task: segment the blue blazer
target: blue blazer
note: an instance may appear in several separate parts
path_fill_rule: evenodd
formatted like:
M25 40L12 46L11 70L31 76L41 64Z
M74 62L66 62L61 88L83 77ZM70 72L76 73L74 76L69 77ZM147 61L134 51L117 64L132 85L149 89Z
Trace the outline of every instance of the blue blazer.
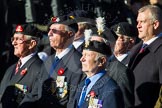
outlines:
M92 91L93 90L96 94L96 98L103 101L103 103L102 108L124 108L124 104L123 97L121 91L119 87L114 80L109 77L109 76L105 74L105 75L100 78L95 84L90 91ZM74 108L77 108L78 102L80 97L81 91L84 85L84 81L82 82L81 82L77 90L77 92L75 96L74 103ZM89 97L86 97L86 98L81 107L82 108L88 108L89 101Z

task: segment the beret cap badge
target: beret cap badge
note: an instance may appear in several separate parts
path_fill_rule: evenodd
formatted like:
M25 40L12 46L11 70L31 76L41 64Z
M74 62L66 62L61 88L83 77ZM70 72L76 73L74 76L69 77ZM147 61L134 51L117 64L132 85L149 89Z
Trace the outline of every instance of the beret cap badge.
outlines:
M21 25L17 25L16 30L16 32L23 32L23 27Z
M69 16L69 18L74 19L75 19L74 16Z
M53 22L59 22L61 20L57 17L52 17L51 20Z
M119 34L120 33L120 29L121 29L119 25L117 28L117 29L116 33Z

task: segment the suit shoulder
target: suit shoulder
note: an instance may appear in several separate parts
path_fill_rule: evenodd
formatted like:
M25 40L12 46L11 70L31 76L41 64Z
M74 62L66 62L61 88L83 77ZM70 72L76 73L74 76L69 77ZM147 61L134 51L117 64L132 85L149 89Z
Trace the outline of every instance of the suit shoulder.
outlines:
M119 89L119 87L116 82L116 81L112 79L112 78L107 75L106 74L104 78L100 80L102 82L99 82L104 84L103 88L107 90L108 91L112 91L118 89Z

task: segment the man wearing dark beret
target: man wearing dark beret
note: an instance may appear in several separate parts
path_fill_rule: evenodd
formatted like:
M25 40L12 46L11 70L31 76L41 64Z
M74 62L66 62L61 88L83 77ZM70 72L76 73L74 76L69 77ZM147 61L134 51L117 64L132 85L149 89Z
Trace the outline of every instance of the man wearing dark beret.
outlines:
M34 108L38 107L39 108L72 108L70 105L72 104L74 96L77 86L80 81L82 77L80 58L81 58L81 54L76 50L72 44L74 37L74 35L77 30L77 24L75 20L75 17L66 15L65 16L57 17L53 17L50 22L49 25L48 38L49 36L50 46L55 50L55 54L52 55L46 60L41 68L41 70L40 74L37 79L38 79L35 84L35 88L33 89L32 93L27 96L26 95L26 100L22 103L21 107L24 108L34 107Z
M19 59L19 61L8 68L4 76L0 86L0 98L1 104L3 108L17 108L21 102L24 98L24 96L32 91L36 77L40 71L40 66L42 65L42 61L39 58L36 51L37 46L39 39L41 35L41 32L31 24L26 24L24 25L17 25L14 31L14 34L12 38L11 39L12 44L14 47L14 55L18 57Z
M110 78L105 70L107 61L107 56L108 58L111 54L111 50L110 46L106 45L106 44L102 39L100 40L93 40L87 41L85 42L85 46L83 50L83 55L81 59L80 60L82 64L82 70L87 76L85 80L81 82L77 90L76 96L75 97L74 108L108 108L106 107L115 108L124 108L124 105L122 93L119 86L117 86L116 82L112 79Z
M110 58L109 61L115 61L117 60L121 62L125 65L128 66L129 60L130 60L129 55L129 51L135 44L138 33L137 32L137 28L127 22L121 22L117 24L112 26L113 27L111 27L114 32L116 33L117 37L117 39L115 43L113 54Z

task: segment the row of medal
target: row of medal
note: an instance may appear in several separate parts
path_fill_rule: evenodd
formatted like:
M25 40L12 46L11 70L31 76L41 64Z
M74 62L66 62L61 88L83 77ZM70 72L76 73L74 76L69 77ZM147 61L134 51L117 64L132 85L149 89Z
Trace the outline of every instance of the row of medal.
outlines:
M65 80L65 76L57 76L56 84L58 89L58 93L57 91L59 98L64 98L68 92L67 89L68 89L67 82Z
M95 97L95 93L92 93L95 91L91 91L90 94L87 95L87 100L86 101L90 100L89 101L89 105L88 108L102 108L103 101L98 99Z

